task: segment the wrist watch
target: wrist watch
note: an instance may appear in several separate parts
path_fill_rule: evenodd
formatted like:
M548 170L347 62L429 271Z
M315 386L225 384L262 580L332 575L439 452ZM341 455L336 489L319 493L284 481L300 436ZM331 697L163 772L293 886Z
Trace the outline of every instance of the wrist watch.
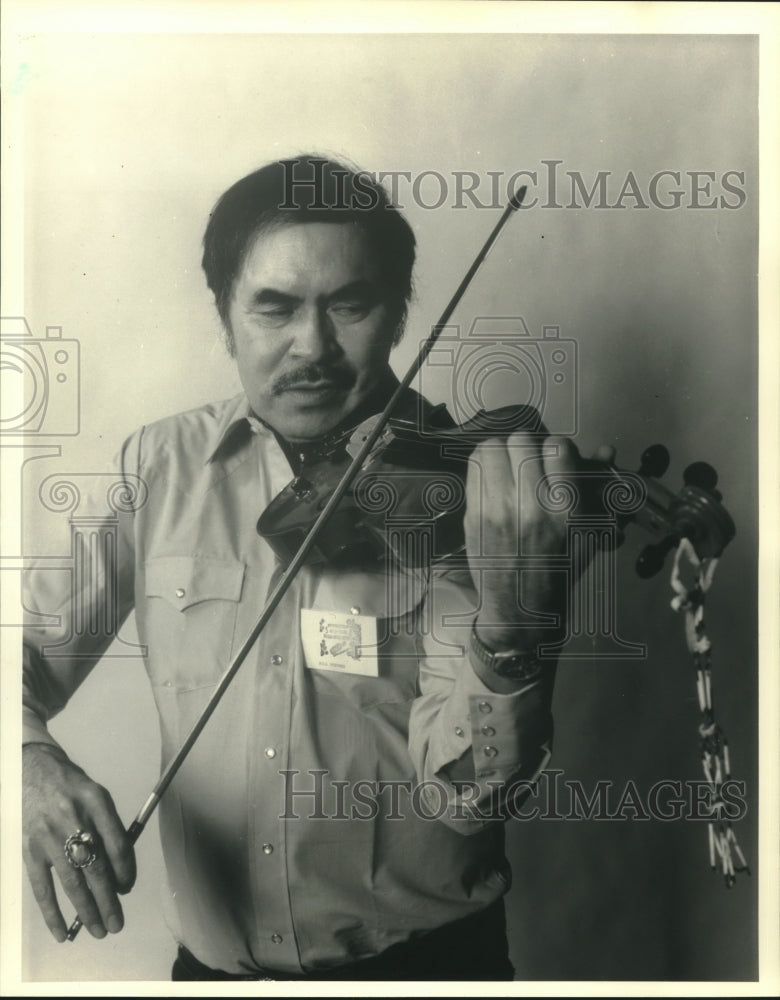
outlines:
M476 629L476 623L472 623L470 638L470 648L472 652L480 662L499 676L520 681L531 681L537 678L541 672L543 664L534 652L514 650L494 651L484 644L477 634Z

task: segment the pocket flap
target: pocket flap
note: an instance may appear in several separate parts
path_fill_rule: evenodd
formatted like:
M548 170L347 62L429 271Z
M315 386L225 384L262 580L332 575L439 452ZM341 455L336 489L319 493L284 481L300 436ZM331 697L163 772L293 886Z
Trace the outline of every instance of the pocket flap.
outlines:
M381 619L399 618L417 609L426 592L427 576L422 570L394 570L387 573L349 572L334 573L327 571L322 573L306 606L319 610L350 612L353 606L360 607L358 613Z
M146 563L146 596L164 598L174 609L183 610L206 600L222 600L236 602L240 600L245 570L244 563L203 556L150 558Z

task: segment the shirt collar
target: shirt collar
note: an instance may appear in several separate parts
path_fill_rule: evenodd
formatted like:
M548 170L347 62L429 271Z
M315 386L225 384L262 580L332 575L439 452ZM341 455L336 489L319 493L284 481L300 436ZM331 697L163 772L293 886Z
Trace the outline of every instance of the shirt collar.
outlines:
M230 400L215 432L214 439L215 443L206 460L206 465L233 452L247 442L252 434L268 437L275 437L273 430L256 416L252 410L246 395L242 393ZM398 379L389 369L380 387L367 408L376 413L398 384ZM426 410L433 409L414 390L408 389L397 412L413 419L417 415L420 402ZM359 423L369 414L358 412L355 416L355 424Z
M207 465L237 449L248 440L251 434L272 435L272 431L255 416L245 394L241 394L229 401L225 412L221 418L214 435L214 445L208 454L205 464Z

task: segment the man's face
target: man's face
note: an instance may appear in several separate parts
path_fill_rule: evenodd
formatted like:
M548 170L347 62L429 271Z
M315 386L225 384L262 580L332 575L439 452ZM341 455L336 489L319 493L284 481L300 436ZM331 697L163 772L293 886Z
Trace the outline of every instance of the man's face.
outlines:
M233 289L229 318L240 377L253 411L288 440L309 440L328 432L370 395L385 372L396 328L366 235L358 227L337 223L306 223L278 226L260 234L251 247Z

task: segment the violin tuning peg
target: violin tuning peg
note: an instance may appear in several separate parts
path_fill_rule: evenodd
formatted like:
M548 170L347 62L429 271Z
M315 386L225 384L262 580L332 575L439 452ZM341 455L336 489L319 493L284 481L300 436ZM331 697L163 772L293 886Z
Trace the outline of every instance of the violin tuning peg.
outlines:
M714 468L706 462L695 462L690 465L684 470L683 477L685 485L694 486L699 488L709 493L713 493L718 481L718 477Z
M669 466L670 458L669 453L665 446L659 444L655 444L648 447L642 454L640 467L638 471L640 475L656 478L663 476Z
M638 556L636 564L636 570L638 575L643 579L647 579L657 574L663 566L664 556L658 553L656 545L647 545Z
M638 556L636 564L637 575L646 580L658 573L663 567L666 555L676 545L678 540L675 535L669 535L659 543L647 545Z

